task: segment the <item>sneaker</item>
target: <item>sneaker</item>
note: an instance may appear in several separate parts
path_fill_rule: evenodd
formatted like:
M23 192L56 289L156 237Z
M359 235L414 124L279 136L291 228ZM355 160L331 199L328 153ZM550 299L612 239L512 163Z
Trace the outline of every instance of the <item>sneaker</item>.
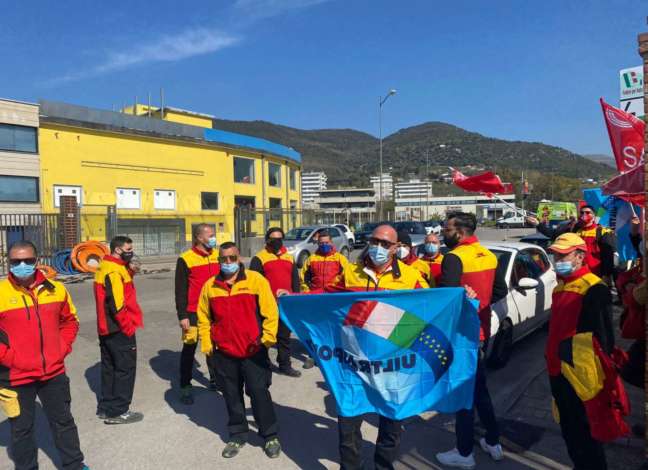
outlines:
M239 452L241 448L246 444L244 442L233 440L227 443L222 453L222 458L232 458L236 456Z
M281 451L281 446L278 437L274 437L267 440L264 445L264 451L267 456L272 459L280 457Z
M125 424L129 424L137 422L142 421L144 416L141 412L134 412L129 410L125 413L116 417L108 418L104 421L105 424L112 425Z
M310 369L314 367L315 363L313 358L308 357L304 362L303 367L303 369Z
M180 402L186 405L191 405L195 402L194 401L192 390L192 385L187 385L189 386L181 387L180 392Z
M98 419L103 420L109 419L108 418L108 416L106 412L101 411L97 411L96 415Z
M483 451L490 455L493 460L498 461L502 460L504 456L503 453L502 447L499 443L493 446L487 444L485 438L481 438L479 442L481 447Z
M442 464L446 466L459 468L466 469L474 469L476 465L474 457L472 453L469 456L465 457L460 454L456 448L447 452L441 453L436 454L436 459Z
M281 367L279 368L279 372L280 374L295 378L301 377L302 373L289 366L287 367Z

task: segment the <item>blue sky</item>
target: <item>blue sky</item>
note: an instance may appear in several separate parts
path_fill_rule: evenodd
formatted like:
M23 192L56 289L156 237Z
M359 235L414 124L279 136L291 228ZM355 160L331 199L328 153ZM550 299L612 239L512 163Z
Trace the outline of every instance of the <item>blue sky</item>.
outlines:
M639 64L636 34L647 30L645 1L639 0L489 0L398 0L292 0L130 1L92 2L84 0L11 2L4 6L0 39L4 73L0 73L0 96L31 101L43 98L108 109L152 94L157 105L160 87L164 87L167 105L213 114L219 118L251 120L260 119L301 128L353 128L377 135L377 98L391 87L399 91L384 107L384 134L427 121L444 121L493 137L544 142L582 153L611 153L597 98L602 97L618 105L618 70Z

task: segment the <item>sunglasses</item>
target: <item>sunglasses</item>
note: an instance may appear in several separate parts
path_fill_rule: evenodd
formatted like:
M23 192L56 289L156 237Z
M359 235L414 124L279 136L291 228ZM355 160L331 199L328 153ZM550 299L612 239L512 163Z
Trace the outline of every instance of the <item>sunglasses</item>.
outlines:
M393 246L397 244L396 243L386 240L380 239L373 237L369 238L369 243L374 246L379 245L384 248L388 249Z
M238 260L238 255L228 255L224 256L219 256L218 259L219 263L230 263L237 262Z
M593 214L593 212L591 211L586 210L584 211L580 211L580 214L583 215L589 214Z
M38 262L36 258L26 258L24 259L10 259L9 262L10 266L14 266L12 267L18 266L23 262L28 265L34 265Z

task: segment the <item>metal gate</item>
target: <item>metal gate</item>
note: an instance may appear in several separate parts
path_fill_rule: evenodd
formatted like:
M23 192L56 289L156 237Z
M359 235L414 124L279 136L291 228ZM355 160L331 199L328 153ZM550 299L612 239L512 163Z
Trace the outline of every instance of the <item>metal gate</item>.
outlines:
M61 236L60 229L60 214L0 214L0 275L8 274L7 255L7 251L9 247L13 242L21 240L29 240L36 245L39 253L39 263L51 264L51 259L54 253L58 248Z

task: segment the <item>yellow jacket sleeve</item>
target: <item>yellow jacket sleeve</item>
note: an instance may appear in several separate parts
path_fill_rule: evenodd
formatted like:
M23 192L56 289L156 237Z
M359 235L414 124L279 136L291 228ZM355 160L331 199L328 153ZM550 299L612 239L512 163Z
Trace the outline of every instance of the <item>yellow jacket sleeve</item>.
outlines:
M310 256L304 263L301 269L300 274L301 292L308 292L310 291L310 287L307 282L307 275L310 268Z
M116 272L111 272L106 276L105 281L106 295L108 299L108 305L113 316L118 314L124 307L124 286L122 276Z
M258 289L257 287L260 314L263 318L262 327L262 334L261 341L264 346L269 347L275 344L278 327L279 317L278 307L269 283L265 278L258 276Z
M202 288L197 309L197 323L198 335L201 345L201 351L207 355L211 354L213 347L211 336L211 321L212 319L209 300L209 286L207 282Z

